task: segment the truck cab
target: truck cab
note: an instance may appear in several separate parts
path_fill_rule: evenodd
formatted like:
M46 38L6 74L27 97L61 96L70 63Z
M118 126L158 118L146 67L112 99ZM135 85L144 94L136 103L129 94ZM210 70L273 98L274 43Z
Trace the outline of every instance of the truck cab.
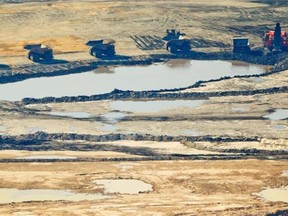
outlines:
M233 40L233 53L249 53L251 51L250 46L249 39L246 37L234 37Z

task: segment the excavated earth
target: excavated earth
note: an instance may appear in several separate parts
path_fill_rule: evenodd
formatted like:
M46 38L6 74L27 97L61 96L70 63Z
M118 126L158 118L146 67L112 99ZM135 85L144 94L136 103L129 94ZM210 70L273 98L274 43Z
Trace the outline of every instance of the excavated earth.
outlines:
M19 82L39 77L53 77L70 74L87 73L97 68L143 65L166 62L172 59L201 60L219 60L243 62L265 66L268 72L257 75L244 75L199 81L188 86L172 89L137 91L115 89L104 94L38 98L24 98L20 101L0 101L0 215L196 215L288 215L288 175L288 62L287 53L260 56L231 54L231 40L234 35L249 36L253 50L261 47L261 38L264 31L272 29L276 21L281 21L283 29L288 28L287 1L223 0L212 2L207 0L191 1L119 1L115 0L101 1L4 1L0 1L0 24L3 28L0 37L0 85ZM172 55L167 52L161 39L167 28L181 29L192 39L193 51L186 55ZM117 55L113 58L95 59L89 55L85 42L95 38L112 38L116 40ZM27 60L23 45L42 42L52 45L55 51L55 60L51 62L32 63ZM109 191L102 185L94 182L98 180L120 181L127 180L138 180L150 185L151 189L139 189L138 193ZM277 192L269 194L268 198L263 195L267 188ZM145 104L149 104L156 109L145 110ZM117 186L124 190L136 185ZM160 104L169 106L164 109L158 109ZM25 197L18 202L14 197ZM9 197L11 191L19 193ZM51 191L55 197L47 197ZM71 192L70 197L61 196ZM79 195L85 198L78 199ZM137 109L132 108L138 104Z

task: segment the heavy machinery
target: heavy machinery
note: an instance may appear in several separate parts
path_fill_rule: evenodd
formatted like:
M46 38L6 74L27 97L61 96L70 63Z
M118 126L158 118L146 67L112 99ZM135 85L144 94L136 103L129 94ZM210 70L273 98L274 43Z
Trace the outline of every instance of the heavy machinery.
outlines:
M175 54L178 53L188 53L191 49L191 44L190 39L185 38L186 33L180 33L180 31L176 31L175 29L167 29L166 32L166 36L163 37L162 40L165 41L166 45L166 50L170 51L170 52Z
M168 41L166 45L166 49L172 53L189 53L187 52L191 51L191 43L189 39L173 39L169 41Z
M271 52L275 52L288 51L288 32L282 31L281 28L280 23L277 23L274 31L270 31L265 33L263 41L264 47L265 48L266 48Z
M113 40L105 40L105 42L102 38L101 40L97 40L89 41L86 43L86 45L91 47L89 51L90 55L94 56L95 57L100 58L104 56L112 57L114 56L116 52L115 51L115 41Z
M40 44L37 44L33 45L27 45L23 48L29 50L28 54L27 55L28 59L32 60L34 62L39 62L41 59L46 61L50 61L54 58L53 53L53 49L50 47L46 45Z
M179 39L180 35L183 35L183 33L179 33L181 32L174 29L168 29L166 30L166 34L162 39L162 40L167 41L169 41L173 39Z
M233 53L243 53L247 54L251 52L249 40L247 37L243 37L237 36L233 38Z

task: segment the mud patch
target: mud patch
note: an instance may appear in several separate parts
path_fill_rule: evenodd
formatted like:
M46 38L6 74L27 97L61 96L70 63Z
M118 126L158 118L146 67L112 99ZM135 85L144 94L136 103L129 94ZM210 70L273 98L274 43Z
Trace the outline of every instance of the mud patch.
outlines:
M114 101L110 103L110 108L114 110L118 110L124 112L146 112L144 113L159 112L165 110L176 109L174 108L184 107L195 108L201 105L205 100L173 100L175 101L167 100L155 100L151 101Z
M149 192L153 190L153 186L142 181L133 179L105 179L103 180L95 180L94 182L95 184L103 186L105 195L106 194L116 193L125 194L136 194L145 192Z
M270 127L273 129L278 130L284 130L288 128L284 125L274 125Z

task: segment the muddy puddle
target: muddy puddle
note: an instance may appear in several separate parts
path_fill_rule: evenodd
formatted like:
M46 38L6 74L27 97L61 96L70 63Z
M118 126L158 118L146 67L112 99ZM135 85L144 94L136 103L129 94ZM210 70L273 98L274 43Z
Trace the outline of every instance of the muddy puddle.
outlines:
M110 107L111 109L116 110L123 112L144 112L148 113L153 112L159 112L165 110L173 109L182 107L195 108L200 106L206 100L177 100L173 101L169 100L158 100L153 101L114 101L110 103Z
M76 193L69 191L61 190L39 189L35 189L25 190L13 189L4 188L0 189L0 203L2 204L14 202L35 201L56 201L60 200L73 201L92 200L96 200L108 198L108 196L103 195L99 193L92 194L80 193Z
M142 181L133 179L104 179L102 180L96 180L93 182L104 188L104 193L107 194L113 193L128 194L137 194L143 192L148 192L153 190L153 186Z
M78 118L90 118L92 115L90 113L84 112L60 112L57 111L53 112L45 113L47 114L55 116L65 117Z
M199 136L199 132L195 130L187 129L183 130L181 130L180 133L181 135L190 136Z
M40 98L49 96L56 97L67 96L90 95L112 92L115 88L123 90L149 90L170 89L189 86L200 80L204 80L217 79L226 76L261 74L265 72L265 68L260 66L250 65L234 65L230 62L222 61L205 61L185 60L183 65L183 60L173 60L166 63L144 66L122 67L110 68L110 73L98 73L97 70L89 72L53 77L44 77L25 80L20 82L4 84L0 84L0 100L16 101L26 97ZM181 63L177 64L178 61Z
M274 110L271 114L264 116L264 118L267 118L271 120L283 120L288 118L288 109L278 109Z
M15 158L18 159L35 160L58 160L56 159L61 160L76 159L78 158L76 157L70 156L48 155L35 155L31 156L27 156L19 157Z
M126 114L119 112L110 112L102 115L101 116L105 121L106 122L109 124L114 124L118 122L120 120L126 116Z
M117 127L115 125L111 124L102 124L102 131L107 132L112 132L110 133L117 131Z
M265 201L278 202L280 201L288 203L288 187L283 187L279 188L268 188L258 193L254 193L252 194L262 198Z
M231 111L236 112L245 112L249 110L248 108L242 107L235 107L231 108Z

